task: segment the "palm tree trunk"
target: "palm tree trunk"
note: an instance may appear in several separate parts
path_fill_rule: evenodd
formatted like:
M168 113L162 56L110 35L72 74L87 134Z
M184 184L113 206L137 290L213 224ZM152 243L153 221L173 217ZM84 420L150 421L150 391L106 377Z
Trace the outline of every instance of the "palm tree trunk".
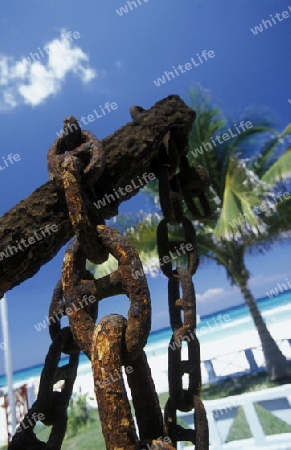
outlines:
M281 380L290 376L290 364L282 353L269 331L263 319L256 302L248 286L247 280L246 282L241 282L239 286L244 297L246 305L248 307L259 335L265 360L267 374L271 380Z

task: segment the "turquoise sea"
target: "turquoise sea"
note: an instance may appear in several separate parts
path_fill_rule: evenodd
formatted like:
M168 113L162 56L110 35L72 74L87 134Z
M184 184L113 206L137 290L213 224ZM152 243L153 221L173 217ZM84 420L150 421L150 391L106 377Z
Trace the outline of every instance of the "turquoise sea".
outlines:
M218 312L212 315L201 317L200 321L197 326L197 335L201 344L214 342L218 339L230 338L234 335L241 335L254 329L253 321L246 306L242 305L236 307ZM291 292L287 291L271 299L267 298L262 298L257 300L259 308L267 325L282 324L286 330L286 337L291 338L290 324L291 322ZM165 354L172 334L170 328L165 328L151 333L145 350L148 356L154 355ZM16 383L24 382L31 378L39 377L43 367L41 364L36 366L27 368L13 374L13 382ZM88 372L88 358L82 353L80 360L78 374ZM0 387L6 385L6 376L0 376ZM65 364L68 360L67 356L61 360Z

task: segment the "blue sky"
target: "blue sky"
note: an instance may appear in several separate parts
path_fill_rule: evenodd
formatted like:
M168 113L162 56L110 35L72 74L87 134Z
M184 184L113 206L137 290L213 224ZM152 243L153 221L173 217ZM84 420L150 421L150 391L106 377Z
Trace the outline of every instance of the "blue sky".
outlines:
M276 14L288 9L291 2L267 0L255 2L203 0L139 0L139 5L121 16L115 11L127 3L123 0L77 2L72 0L38 2L34 1L3 1L0 22L0 105L1 137L0 166L9 154L20 154L20 160L0 171L1 200L0 211L1 215L47 180L46 154L61 128L64 117L71 115L88 117L95 110L99 112L106 102L115 102L119 107L84 127L101 139L130 121L129 107L134 104L149 108L157 101L171 94L179 94L184 101L189 102L189 89L197 83L210 90L215 100L231 118L239 117L244 109L252 105L257 111L269 111L277 130L282 130L290 122L291 76L290 37L291 16L255 35L250 29ZM43 320L47 314L53 288L60 274L64 248L56 257L29 280L7 293L14 370L42 362L50 342L47 331L36 332L34 325ZM209 264L200 267L195 278L199 314L207 314L242 302L242 296L236 288L231 289L223 268ZM262 297L279 282L291 276L286 254L290 254L290 245L276 247L265 255L248 257L247 266L252 273L251 286L256 297ZM149 278L153 307L153 330L168 326L166 279L162 276L155 279ZM157 88L153 81L180 64L184 65L204 50L214 52L216 56ZM101 301L100 316L111 312L127 313L128 299L118 298ZM121 205L120 212L128 212L149 208L146 200L140 195ZM3 352L0 348L0 373L3 373ZM24 58L30 58L30 62L23 63Z

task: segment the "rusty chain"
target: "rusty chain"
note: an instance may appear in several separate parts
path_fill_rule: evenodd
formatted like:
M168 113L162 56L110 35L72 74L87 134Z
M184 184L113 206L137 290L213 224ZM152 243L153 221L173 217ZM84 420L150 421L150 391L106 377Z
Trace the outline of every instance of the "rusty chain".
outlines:
M60 358L65 346L72 340L72 334L69 327L64 327L58 334L51 345L45 361L45 364L41 375L38 395L36 400L20 424L9 446L9 450L60 450L64 438L67 426L67 410L77 372L79 353L79 348L72 353L68 364L59 368L58 365ZM39 419L42 423L48 426L52 425L52 429L47 443L39 440L33 432L36 422L35 418ZM59 380L64 380L64 384L60 392L54 391L53 387Z
M168 362L169 396L165 409L165 422L168 433L175 448L178 441L191 441L195 446L195 450L207 450L209 446L208 427L205 409L200 398L201 381L200 358L200 345L195 333L196 329L196 303L195 292L192 277L196 272L199 262L196 239L196 233L191 221L184 215L182 201L183 197L189 209L196 219L205 220L210 213L210 209L203 190L207 188L208 180L205 172L200 168L190 168L186 156L182 154L181 161L181 170L178 178L176 174L177 165L180 165L179 155L176 146L170 136L167 145L160 149L159 184L160 203L164 219L159 223L157 231L157 241L160 265L161 270L168 278L168 297L170 320L173 333L168 350ZM184 428L177 424L177 410L185 412L190 411L194 408L194 430ZM178 249L179 244L184 247L188 262L188 268L178 267L173 270L171 259L172 251L180 253ZM182 226L185 241L177 241L171 242L169 239L168 224L174 226ZM198 210L192 198L190 203L190 193L196 195L204 212L204 217ZM182 341L187 341L188 355L188 360L182 360ZM185 373L189 375L188 389L183 389L183 377ZM182 292L180 297L180 284ZM186 173L189 178L184 178ZM196 193L192 192L196 187ZM200 185L198 182L200 174ZM181 316L183 310L183 321Z
M52 341L41 376L39 390L36 400L19 426L9 446L9 450L60 450L66 430L68 406L76 376L80 349L91 361L98 408L107 450L140 450L146 448L169 450L175 448L178 441L187 440L192 442L197 450L208 450L208 432L206 414L199 396L201 384L199 343L195 335L196 321L196 301L192 277L199 264L195 230L190 220L185 217L183 210L182 197L193 215L200 220L205 220L211 214L204 192L208 185L208 180L203 171L189 167L185 154L180 158L173 135L169 131L160 144L158 177L161 206L164 216L157 229L158 256L166 263L160 268L169 279L169 302L170 320L173 332L169 348L169 397L165 410L164 420L144 349L150 332L151 322L151 307L150 294L145 276L133 277L133 273L142 273L142 265L137 252L119 231L104 225L103 219L90 213L87 193L93 189L104 169L105 159L101 144L91 132L81 130L76 119L72 116L64 120L64 135L56 139L48 153L48 168L50 177L57 189L64 190L70 219L75 233L65 252L61 278L55 286L48 316L55 319L49 322L49 331ZM178 243L169 240L167 224L183 226L186 247L192 246L187 252L188 268L178 267L173 271L170 254ZM127 319L117 314L111 314L105 317L95 326L98 314L98 301L117 294L127 294L130 304ZM86 258L98 265L108 260L109 252L118 260L118 269L106 276L96 280L86 268ZM177 424L176 410L189 411L194 408L195 430L185 430ZM50 437L46 443L38 440L33 432L35 417L46 425L52 425ZM135 426L123 378L125 372L131 392L138 432ZM181 341L186 339L188 348L189 361L181 361ZM68 365L58 368L61 352L70 356ZM134 120L144 108L133 106L130 111ZM61 328L61 319L66 314L71 327ZM189 388L184 390L182 376L189 373ZM199 212L192 198L198 197L204 214ZM63 383L60 391L55 390L54 385L62 379ZM184 313L184 324L181 317L181 309ZM182 299L179 290L180 284L182 289Z

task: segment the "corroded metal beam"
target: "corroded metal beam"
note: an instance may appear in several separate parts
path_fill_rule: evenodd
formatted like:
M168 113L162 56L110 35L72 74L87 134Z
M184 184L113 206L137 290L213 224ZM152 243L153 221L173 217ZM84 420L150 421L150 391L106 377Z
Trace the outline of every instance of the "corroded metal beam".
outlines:
M133 196L145 185L144 174L157 173L157 162L160 146L170 130L181 155L186 152L189 134L195 117L195 112L191 109L176 95L172 95L158 102L151 108L136 116L135 120L128 123L101 141L106 157L106 163L105 168L98 182L88 194L88 205L91 214L100 224L100 219L108 219L118 213L118 205ZM3 215L0 219L0 298L6 292L32 276L46 263L52 259L58 251L73 235L73 229L69 219L65 197L62 191L57 191L53 183L48 181L29 196ZM103 204L97 201L102 200Z

